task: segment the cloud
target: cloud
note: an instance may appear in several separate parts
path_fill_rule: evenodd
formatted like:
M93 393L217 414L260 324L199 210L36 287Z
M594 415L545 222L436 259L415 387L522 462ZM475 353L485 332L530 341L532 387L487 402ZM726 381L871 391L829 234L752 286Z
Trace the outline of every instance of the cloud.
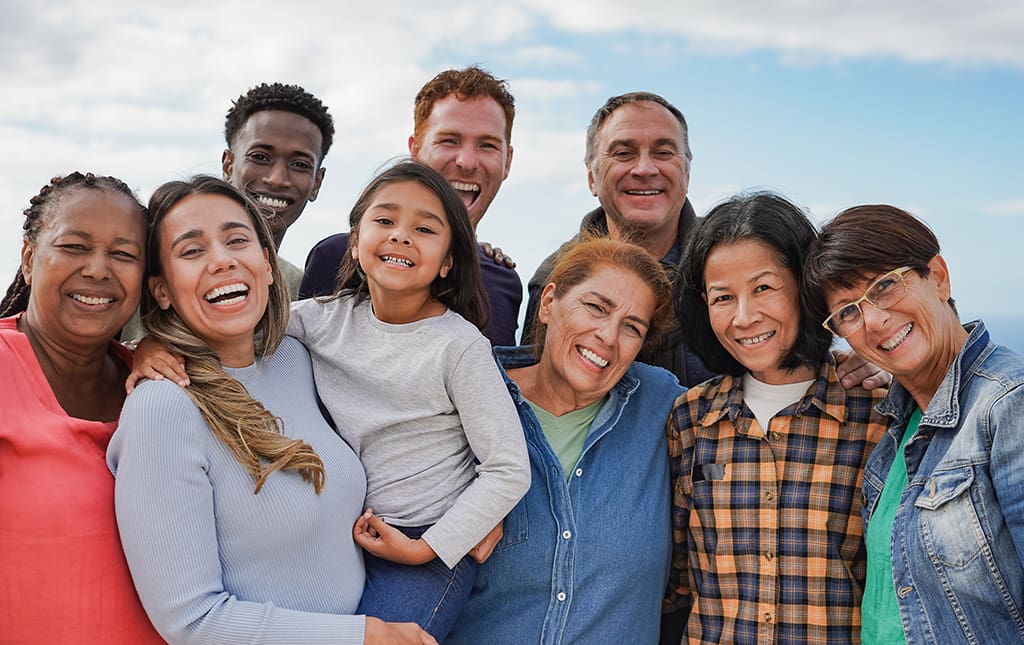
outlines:
M1017 199L999 202L995 202L987 204L982 207L982 211L989 215L1000 217L1024 217L1024 199Z
M566 0L555 4L540 0L523 0L560 29L585 34L624 32L656 33L686 37L695 49L714 53L773 50L783 54L786 61L805 61L816 58L856 59L872 57L895 57L913 62L934 62L958 65L993 64L1024 68L1024 51L1020 36L1024 27L1024 4L1013 0L967 3L951 0L908 0L900 2L849 2L845 0L770 0L762 2L743 0L709 0L681 3L666 3L661 0L635 0L626 4L617 0Z

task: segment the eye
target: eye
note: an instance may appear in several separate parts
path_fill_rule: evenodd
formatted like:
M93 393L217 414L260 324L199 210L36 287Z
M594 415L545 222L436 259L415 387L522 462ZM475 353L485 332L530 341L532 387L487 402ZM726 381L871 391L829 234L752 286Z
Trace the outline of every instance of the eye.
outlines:
M441 145L445 145L449 146L458 144L458 142L455 138L449 137L444 138L440 139L436 142Z
M295 168L305 171L311 170L314 167L309 162L305 161L294 161L291 165Z
M853 304L849 304L841 308L836 315L837 319L841 322L849 322L856 321L860 316L860 310L858 306Z
M628 334L641 339L645 336L645 330L639 326L633 323L626 323L624 326Z
M754 293L759 293L771 290L772 288L769 284L760 284L754 287Z
M58 249L59 248L69 253L76 254L80 254L85 253L89 250L87 246L83 244L73 243L64 244L56 245Z
M117 259L127 261L133 261L138 259L136 255L127 251L121 250L114 250L109 253Z
M882 296L892 289L895 285L897 281L893 276L886 276L879 280L872 288L872 297L875 298Z
M244 245L249 242L249 238L242 236L236 236L228 239L226 244L230 246Z
M479 146L482 148L493 150L497 150L498 146L493 143L487 142L488 143L483 143Z
M620 149L612 152L610 156L619 161L627 161L633 159L635 156L635 152L631 150L624 149Z
M247 155L247 159L248 159L256 163L263 164L268 163L272 160L268 155L262 152L252 152Z
M660 160L670 160L676 156L676 152L671 149L658 149L651 153L653 158Z
M426 226L419 226L415 228L419 232L430 235L434 235L435 231L432 229Z
M393 224L393 220L387 217L383 216L380 216L373 218L373 222L383 226L389 226Z
M710 299L709 304L712 305L724 304L733 300L732 295L723 294L719 294Z
M595 302L587 301L582 301L583 305L593 314L602 315L606 313L606 309L600 304Z

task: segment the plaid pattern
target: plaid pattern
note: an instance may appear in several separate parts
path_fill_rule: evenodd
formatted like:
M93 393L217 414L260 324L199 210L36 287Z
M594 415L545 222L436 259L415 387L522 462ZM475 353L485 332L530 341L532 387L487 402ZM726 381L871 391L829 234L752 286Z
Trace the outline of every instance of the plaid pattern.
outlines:
M677 612L693 602L686 632L690 643L859 643L860 607L866 563L861 516L861 480L865 460L884 432L888 421L872 409L884 398L885 390L843 389L830 362L823 369L802 400L776 414L766 434L744 403L740 377L723 376L689 390L678 398L667 425L673 492L673 564L664 610Z

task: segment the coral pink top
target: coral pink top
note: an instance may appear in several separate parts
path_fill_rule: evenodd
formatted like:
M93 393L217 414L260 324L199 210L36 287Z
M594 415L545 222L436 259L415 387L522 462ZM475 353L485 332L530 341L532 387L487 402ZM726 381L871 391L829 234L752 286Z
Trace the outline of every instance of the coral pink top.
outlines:
M26 336L16 330L16 317L0 319L0 627L0 640L4 643L163 643L149 621L136 594L121 547L114 512L114 479L106 465L105 449L118 423L89 421L69 416L60 406L45 377ZM112 351L130 366L131 355L125 348L113 342Z

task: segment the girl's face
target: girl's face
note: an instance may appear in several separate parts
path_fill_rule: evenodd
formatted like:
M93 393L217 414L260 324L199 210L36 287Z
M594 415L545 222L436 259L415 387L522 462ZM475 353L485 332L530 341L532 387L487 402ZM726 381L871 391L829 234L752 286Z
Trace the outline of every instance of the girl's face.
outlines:
M268 251L261 246L249 215L241 204L223 195L200 194L188 196L172 207L159 224L159 252L162 274L150 278L149 286L161 310L173 307L184 323L218 355L222 363L230 367L241 367L251 364L254 359L254 331L266 309L273 280Z
M351 251L366 275L371 299L376 304L398 298L429 299L431 285L437 277L446 277L452 266L450 251L451 231L440 197L415 180L387 183L378 189L360 220Z
M792 383L813 378L813 368L784 371L779 366L794 345L799 335L800 314L798 282L793 272L780 263L777 251L761 241L745 240L734 243L716 245L708 255L704 269L705 295L711 326L720 344L758 380L770 384Z
M138 205L126 195L104 189L82 188L64 196L43 215L46 220L35 241L25 242L22 252L22 272L31 289L27 314L34 327L44 326L52 333L60 334L71 345L85 339L108 343L129 320L138 306L144 267L145 225Z

